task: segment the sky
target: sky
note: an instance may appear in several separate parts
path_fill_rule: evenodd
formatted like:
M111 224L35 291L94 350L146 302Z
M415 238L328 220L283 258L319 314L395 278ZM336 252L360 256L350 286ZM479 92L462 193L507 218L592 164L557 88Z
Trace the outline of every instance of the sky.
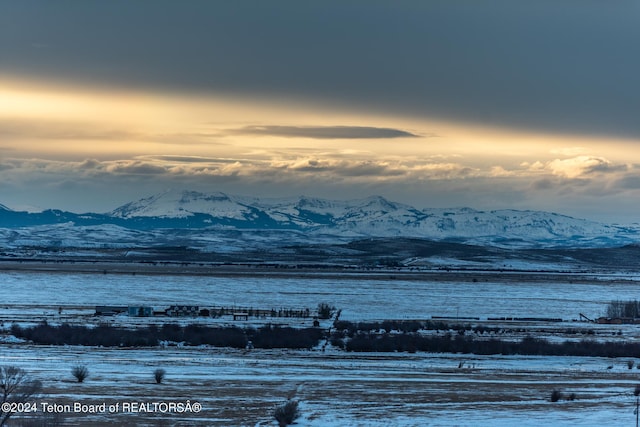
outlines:
M598 221L625 223L640 222L640 3L634 0L604 1L599 0L295 1L66 1L0 0L0 204L19 210L63 209L78 212L107 212L127 202L170 189L225 193L262 197L310 196L342 200L378 195L420 208L465 206L483 210L504 209L545 210Z

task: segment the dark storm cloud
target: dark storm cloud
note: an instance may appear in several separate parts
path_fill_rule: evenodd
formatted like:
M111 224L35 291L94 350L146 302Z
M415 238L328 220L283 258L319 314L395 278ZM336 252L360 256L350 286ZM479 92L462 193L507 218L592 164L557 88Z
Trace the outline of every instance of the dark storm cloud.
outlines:
M639 4L636 0L604 1L507 0L465 1L335 1L313 2L287 1L181 2L161 0L150 2L108 1L65 2L6 0L0 4L0 55L3 74L69 80L79 83L157 88L299 99L335 105L538 130L606 134L640 137L640 95Z
M307 126L247 126L240 129L233 130L232 133L256 135L265 135L289 137L300 137L318 139L373 139L386 138L416 137L418 136L409 132L397 129L372 127L350 126L323 126L319 127Z

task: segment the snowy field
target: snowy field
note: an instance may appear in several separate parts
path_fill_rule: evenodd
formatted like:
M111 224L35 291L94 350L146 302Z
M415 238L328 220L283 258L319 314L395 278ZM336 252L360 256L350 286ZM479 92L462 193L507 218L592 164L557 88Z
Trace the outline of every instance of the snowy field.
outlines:
M348 353L328 347L326 351L253 350L247 351L200 347L178 347L143 349L114 349L67 346L53 347L6 342L0 345L0 365L18 365L44 383L44 394L35 403L121 405L118 411L111 413L59 413L61 425L272 426L273 407L292 395L300 401L300 426L535 426L541 425L570 426L634 425L634 389L640 381L639 358L631 370L626 359L575 357L483 356L454 354ZM638 280L598 277L586 283L531 281L474 282L465 274L460 281L432 282L393 280L344 280L254 277L157 276L133 275L14 273L1 273L3 324L8 328L11 316L23 319L56 316L58 307L64 307L63 315L90 315L94 305L150 305L159 310L173 304L191 304L203 306L250 306L258 308L315 308L319 302L327 302L342 309L342 320L427 319L432 316L517 317L558 317L568 320L577 318L579 312L595 317L602 315L609 300L637 299ZM124 411L122 405L135 403L182 403L186 402L202 404L200 412L181 413ZM79 364L87 366L91 374L83 384L75 383L70 368ZM637 339L636 325L622 325L622 339ZM566 397L575 394L575 399L550 403L552 390L560 390ZM168 372L163 384L154 384L153 371L161 367ZM17 417L15 426L29 417Z
M257 350L246 352L221 349L187 348L128 350L94 348L10 346L0 353L0 363L21 366L44 383L45 396L37 399L36 403L111 405L132 402L190 402L202 405L202 411L187 414L126 412L90 414L64 413L64 425L163 425L198 426L273 425L271 415L273 407L292 395L300 401L302 416L299 426L536 426L540 425L577 426L632 425L635 401L633 390L640 374L627 368L626 361L575 357L538 357L407 354L363 354ZM74 382L69 369L78 363L89 367L90 377L82 384ZM575 400L550 403L551 392L557 388L566 396L575 393ZM154 384L152 371L160 366L168 372L163 384Z
M636 276L610 277L594 277L588 282L574 282L571 275L563 282L538 280L519 282L516 275L513 280L497 282L484 281L481 274L460 274L460 281L429 281L380 279L376 280L345 280L297 277L286 278L260 277L214 277L178 275L174 276L107 274L51 274L16 272L2 272L0 276L3 293L0 310L17 306L44 307L85 306L93 309L95 305L141 305L152 306L157 310L176 304L190 304L205 307L209 306L271 308L314 308L323 301L343 310L341 320L427 319L433 316L466 317L554 317L569 320L579 318L579 312L591 317L603 316L607 303L613 300L640 299L640 282Z

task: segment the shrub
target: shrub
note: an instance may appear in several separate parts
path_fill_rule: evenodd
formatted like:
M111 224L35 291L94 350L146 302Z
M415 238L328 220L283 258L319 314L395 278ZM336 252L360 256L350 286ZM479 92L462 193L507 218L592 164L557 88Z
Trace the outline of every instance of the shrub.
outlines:
M161 384L166 374L166 372L164 369L160 368L159 368L154 371L154 378L157 384Z
M274 326L268 324L256 330L247 330L247 335L252 342L255 348L263 348L270 349L275 348L308 349L316 346L323 337L323 331L317 328L309 328L299 329L295 328Z
M11 334L17 337L20 337L22 333L22 329L19 324L13 323L10 328Z
M333 347L344 349L345 347L345 341L339 334L333 333L330 339L330 342Z
M335 313L336 308L327 303L320 303L318 306L318 317L321 319L330 319L333 315L334 311Z
M279 427L284 427L289 425L293 423L300 415L298 407L298 401L294 400L290 400L285 403L276 407L274 411L274 417L278 423Z
M71 372L73 376L77 379L77 382L81 383L88 377L89 373L89 372L86 366L82 365L78 365L74 367L73 367Z

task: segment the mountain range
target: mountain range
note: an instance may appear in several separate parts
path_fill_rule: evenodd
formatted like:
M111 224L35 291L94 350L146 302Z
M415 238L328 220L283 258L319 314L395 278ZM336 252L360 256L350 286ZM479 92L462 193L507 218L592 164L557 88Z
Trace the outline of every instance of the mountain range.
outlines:
M434 209L420 209L375 196L357 200L340 201L306 197L275 199L263 199L216 193L170 190L123 205L107 213L76 213L60 210L45 210L41 212L14 211L0 204L0 235L6 243L34 244L48 242L79 247L96 245L115 246L138 242L183 244L211 250L219 247L220 241L231 242L241 239L258 240L266 247L270 244L283 245L304 242L344 242L368 238L414 238L479 245L487 245L510 248L579 247L617 247L640 242L640 225L624 226L600 223L547 212L508 210L481 211L468 208Z

